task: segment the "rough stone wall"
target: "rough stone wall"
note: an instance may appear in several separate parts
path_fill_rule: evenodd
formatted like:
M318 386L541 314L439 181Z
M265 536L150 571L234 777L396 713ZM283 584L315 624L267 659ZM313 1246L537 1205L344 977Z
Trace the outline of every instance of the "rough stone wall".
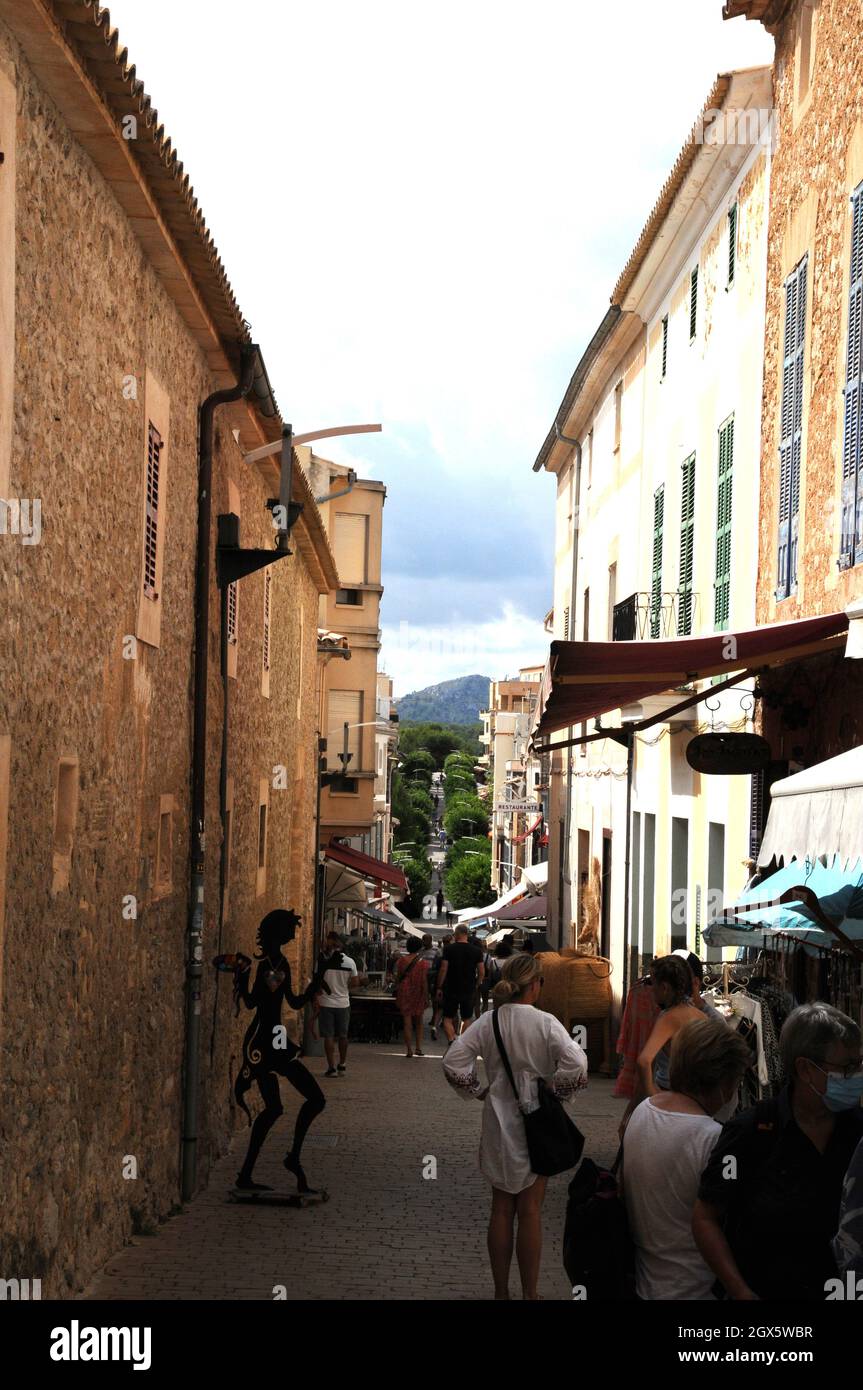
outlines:
M15 412L10 495L42 500L42 543L24 547L15 536L0 537L5 655L0 676L0 731L12 734L4 970L0 1017L0 1190L3 1194L3 1277L42 1278L44 1297L66 1297L131 1234L164 1217L178 1202L184 1023L184 951L187 926L198 406L214 387L202 358L109 190L37 84L12 37L0 25L0 61L14 65L18 90ZM224 945L249 949L260 912L289 896L310 919L313 799L308 801L313 756L316 590L302 560L296 555L277 566L273 606L274 650L270 700L260 699L261 574L242 581L245 619L233 719L235 781L234 906ZM124 638L135 632L141 573L144 376L148 368L170 394L170 432L161 647L138 645L135 659L124 659ZM238 1037L224 980L216 1002L212 972L204 980L199 1177L226 1141L232 1125L228 1080ZM218 655L218 601L213 577L211 612L205 961L217 950L221 684ZM52 894L54 795L59 757L79 759L80 791L68 889ZM226 478L237 477L244 495L245 545L262 544L269 523L257 474L240 468L234 439L224 426L215 461L215 510L227 510ZM257 847L257 777L286 763L293 790L271 794L270 869L266 897L253 901ZM156 900L153 889L160 796L174 795L172 890ZM302 882L289 885L286 867L297 834L309 842ZM299 607L305 610L301 716L297 717ZM137 399L124 397L123 377L137 377ZM135 919L122 915L126 896L138 900ZM123 1176L127 1155L135 1158L138 1177ZM212 1018L217 1034L210 1063Z
M785 621L801 616L840 610L861 585L860 575L852 570L838 577L835 565L839 458L843 376L842 345L847 315L846 236L849 207L846 186L846 158L854 126L863 116L863 21L858 0L822 0L817 12L817 37L809 107L794 129L795 51L799 5L795 6L777 38L774 90L778 136L771 172L763 427L758 622ZM802 593L775 604L778 488L778 417L781 389L781 359L784 326L783 243L790 220L797 215L813 192L818 202L813 244L809 246L809 274L812 280L811 315L807 320L808 410L801 489L801 525L798 564Z

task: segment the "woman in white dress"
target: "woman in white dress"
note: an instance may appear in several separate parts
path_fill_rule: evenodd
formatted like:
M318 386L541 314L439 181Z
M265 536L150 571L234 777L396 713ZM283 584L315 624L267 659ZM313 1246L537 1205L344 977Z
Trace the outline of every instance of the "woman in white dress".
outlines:
M492 1185L492 1208L488 1231L488 1246L496 1299L509 1299L509 1272L515 1244L524 1299L536 1300L542 1241L541 1214L547 1179L531 1171L522 1112L537 1109L537 1078L543 1078L561 1100L568 1100L587 1083L588 1059L555 1016L535 1008L543 984L538 960L522 953L504 962L502 976L492 995L494 1010L483 1014L451 1045L442 1062L447 1080L463 1097L484 1100L484 1106L479 1158L481 1171ZM493 1018L496 1011L520 1099L519 1109L494 1037ZM489 1085L483 1086L477 1075L476 1062L482 1057Z

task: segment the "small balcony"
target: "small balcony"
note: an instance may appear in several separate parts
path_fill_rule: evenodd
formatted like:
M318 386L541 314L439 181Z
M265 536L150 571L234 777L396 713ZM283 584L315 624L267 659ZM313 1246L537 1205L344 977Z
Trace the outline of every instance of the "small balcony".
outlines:
M663 638L667 639L690 635L697 631L700 624L700 596L692 590L662 591L655 594L645 591L637 592L613 607L612 641L649 640Z

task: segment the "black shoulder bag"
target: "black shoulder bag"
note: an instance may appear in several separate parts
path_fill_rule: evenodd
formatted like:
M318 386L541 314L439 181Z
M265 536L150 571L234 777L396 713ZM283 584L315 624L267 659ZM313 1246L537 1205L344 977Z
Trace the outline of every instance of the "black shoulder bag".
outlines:
M584 1145L584 1137L566 1113L562 1104L542 1078L538 1078L538 1092L539 1108L526 1113L522 1110L509 1059L502 1039L499 1021L499 1009L494 1009L493 1026L496 1042L509 1080L524 1122L530 1163L533 1172L541 1176L551 1176L570 1170L579 1162Z

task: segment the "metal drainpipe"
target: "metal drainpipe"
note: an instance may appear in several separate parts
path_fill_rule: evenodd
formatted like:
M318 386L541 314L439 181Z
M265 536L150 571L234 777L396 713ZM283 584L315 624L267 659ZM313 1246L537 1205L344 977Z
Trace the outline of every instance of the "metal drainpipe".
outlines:
M315 498L315 502L319 506L341 497L349 495L352 491L357 481L357 475L354 470L350 470L347 476L348 486L340 490Z
M255 379L256 352L244 352L241 381L234 387L213 393L200 406L197 535L191 825L191 895L186 957L186 984L187 1002L184 1058L181 1198L186 1202L192 1197L196 1185L201 990L204 921L206 761L209 608L211 568L211 532L212 484L215 410L221 405L239 400L250 393Z
M573 444L576 452L575 463L575 484L573 506L573 535L570 614L570 631L575 623L578 573L579 515L582 463L582 451L580 443L562 435L555 423L556 436L564 442ZM566 753L566 792L564 834L564 841L566 849L566 866L569 876L571 895L571 912L573 882L571 841L572 823L573 773L574 769L573 750L571 745ZM564 858L562 845L560 854L559 917L558 947L563 947ZM569 726L568 739L574 738L574 726Z
M632 814L631 812L636 734L634 729L627 730L627 743L626 825L625 836L623 951L622 1005L625 1005L632 973L630 938L630 891Z

